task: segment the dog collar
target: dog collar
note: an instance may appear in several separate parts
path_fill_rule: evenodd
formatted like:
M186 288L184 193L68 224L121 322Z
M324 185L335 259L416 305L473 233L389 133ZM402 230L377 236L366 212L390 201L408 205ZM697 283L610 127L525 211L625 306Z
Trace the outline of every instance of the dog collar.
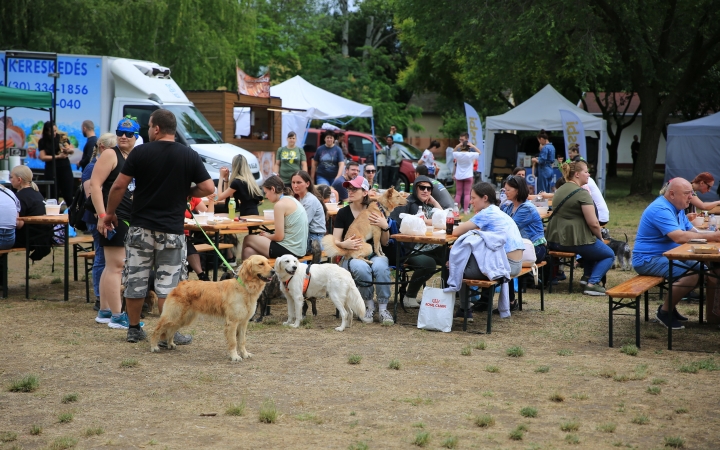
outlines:
M310 270L311 264L308 264L306 268L306 273L303 282L303 287L302 294L304 298L308 289L310 280L311 278ZM292 279L295 276L293 275L285 282L284 283L286 290L289 290L289 284Z

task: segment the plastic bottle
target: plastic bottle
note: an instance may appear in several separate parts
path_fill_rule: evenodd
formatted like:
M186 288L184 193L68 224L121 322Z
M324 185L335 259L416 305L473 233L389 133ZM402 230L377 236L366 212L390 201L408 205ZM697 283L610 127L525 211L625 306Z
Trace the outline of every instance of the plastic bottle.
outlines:
M215 203L215 202L217 198L217 187L216 187L214 192L212 195L208 196L208 207L207 211L210 213L214 213Z
M716 231L717 229L717 220L715 215L713 214L711 214L709 218L709 231Z
M399 187L399 191L401 192L405 192L405 184L404 182L400 182Z
M504 188L503 187L500 191L499 199L501 204L505 202L507 200L507 196Z
M455 203L453 208L454 224L456 227L460 222L460 217L459 208L457 203Z
M446 220L446 234L448 235L452 235L453 230L455 221L454 217L454 213L451 211L447 211Z
M414 186L412 183L410 186L409 193L412 194L413 192Z
M378 183L374 183L372 187L376 192L379 188L379 187Z
M337 200L334 192L331 192L330 197L330 203L337 203Z
M233 220L236 216L236 212L235 210L236 206L235 199L231 197L229 201L228 208L228 217Z

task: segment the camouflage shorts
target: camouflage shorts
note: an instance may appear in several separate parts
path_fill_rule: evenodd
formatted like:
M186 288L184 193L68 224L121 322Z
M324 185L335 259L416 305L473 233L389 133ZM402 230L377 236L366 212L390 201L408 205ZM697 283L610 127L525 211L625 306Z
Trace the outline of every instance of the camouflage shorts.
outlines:
M124 297L129 298L143 298L147 296L149 274L152 269L156 267L155 292L160 297L166 297L179 281L187 278L185 236L181 234L174 234L158 232L138 227L130 227L125 238L126 259L123 273Z

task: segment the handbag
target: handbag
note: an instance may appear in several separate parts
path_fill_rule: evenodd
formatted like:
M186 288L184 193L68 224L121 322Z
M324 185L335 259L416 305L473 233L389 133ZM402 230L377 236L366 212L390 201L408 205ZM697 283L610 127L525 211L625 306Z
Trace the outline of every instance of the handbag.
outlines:
M445 293L441 288L425 287L423 294L418 315L417 327L421 329L446 332L450 332L452 327L453 319L455 297L454 293Z

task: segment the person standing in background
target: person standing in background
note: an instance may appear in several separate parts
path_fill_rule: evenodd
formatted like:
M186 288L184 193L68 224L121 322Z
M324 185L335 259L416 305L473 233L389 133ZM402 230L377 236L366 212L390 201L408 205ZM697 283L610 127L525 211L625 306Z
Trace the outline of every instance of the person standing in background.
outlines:
M386 146L383 147L383 152L386 157L386 165L384 169L385 174L384 181L385 189L395 185L398 177L401 158L401 152L399 146L395 142L392 135L388 135L386 138Z
M636 163L640 148L640 144L638 135L634 135L633 137L633 141L631 144L631 155L633 163L632 169L633 175L635 172Z
M394 142L403 142L404 140L402 134L401 134L397 131L397 127L393 124L390 128L390 136L392 136Z
M70 155L74 153L75 148L67 141L61 143L58 134L57 126L48 121L43 124L42 137L38 143L39 155L39 159L45 163L43 179L54 181L57 188L53 187L52 193L59 201L59 197L63 198L68 205L71 202L74 195L74 180L69 159ZM55 173L53 173L53 152L55 155Z
M94 128L94 123L90 120L84 120L81 127L83 136L87 138L87 140L83 148L83 156L78 164L82 172L87 167L91 160L98 139L95 133Z
M287 146L278 148L276 155L274 167L274 171L283 181L287 187L291 187L291 178L293 174L301 170L307 172L307 162L304 150L300 147L296 146L297 137L295 132L292 131L287 134Z
M550 142L545 130L541 130L537 137L539 144L539 153L538 157L533 157L532 162L537 164L537 182L538 192L552 192L553 164L555 161L555 148Z
M421 157L418 162L419 165L426 165L428 173L427 176L432 179L436 178L437 174L437 170L438 166L435 162L435 158L434 151L440 148L440 144L436 139L430 142L429 147L423 153Z
M328 132L324 138L325 144L318 147L315 154L312 159L310 176L315 180L317 184L322 184L331 185L334 180L342 176L345 166L344 154L338 145L337 147L334 133Z
M379 185L380 188L386 188L385 182L386 162L387 158L383 147L380 148L382 149L376 150L376 169L377 167L376 181ZM378 144L382 140L377 139Z

